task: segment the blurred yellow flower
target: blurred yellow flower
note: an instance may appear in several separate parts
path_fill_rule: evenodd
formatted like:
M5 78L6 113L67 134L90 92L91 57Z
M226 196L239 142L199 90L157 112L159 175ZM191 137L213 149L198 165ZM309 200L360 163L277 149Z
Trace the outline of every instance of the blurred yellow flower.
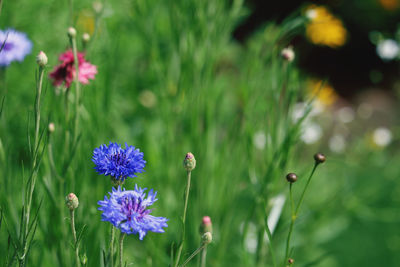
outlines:
M93 35L95 27L95 18L93 13L89 11L86 10L79 13L77 21L77 27L80 33L81 32L87 33L91 36Z
M383 8L390 11L396 10L399 6L399 0L378 0L378 1Z
M309 94L311 97L315 97L316 102L317 101L324 106L331 106L339 97L333 87L326 82L313 80L310 83L309 90Z
M336 48L341 46L345 44L347 35L347 31L343 25L342 21L336 17L331 14L327 8L320 6L311 5L311 6L307 8L306 13L310 20L306 27L306 35L309 40L313 43L319 45L324 45L328 46L332 48Z

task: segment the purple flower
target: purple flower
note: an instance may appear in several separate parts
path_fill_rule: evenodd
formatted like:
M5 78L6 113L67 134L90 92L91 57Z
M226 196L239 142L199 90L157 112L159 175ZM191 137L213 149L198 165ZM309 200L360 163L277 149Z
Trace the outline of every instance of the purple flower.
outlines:
M94 149L92 161L96 164L95 169L98 173L106 175L111 175L114 179L122 182L128 177L136 177L135 173L142 173L145 166L146 161L143 160L143 153L141 152L133 146L125 145L125 149L122 148L120 144L110 142L109 147L103 144L98 148Z
M139 234L139 239L142 240L148 231L163 233L164 231L163 227L167 227L167 219L163 217L157 217L150 215L151 210L145 209L156 201L156 191L154 194L152 189L148 193L147 198L144 192L147 189L142 189L135 185L135 190L127 190L123 189L122 192L120 187L117 189L113 188L111 193L109 193L110 197L105 196L103 201L98 201L100 207L97 209L103 211L102 216L102 221L108 221L116 227L120 229L121 232L128 234Z
M5 31L0 31L0 48L2 47L0 54L0 67L4 67L10 65L11 62L16 61L23 61L26 55L30 53L32 48L32 42L27 38L26 34L16 31L12 29L8 29Z

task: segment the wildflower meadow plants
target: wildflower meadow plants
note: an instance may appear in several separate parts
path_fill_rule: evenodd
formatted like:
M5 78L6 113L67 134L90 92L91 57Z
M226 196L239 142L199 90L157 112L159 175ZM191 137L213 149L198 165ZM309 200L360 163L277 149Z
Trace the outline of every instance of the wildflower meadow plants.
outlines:
M312 106L308 103L304 114L295 121L291 115L296 103L302 99L303 76L295 65L297 50L289 45L293 34L301 31L307 19L299 13L280 24L268 23L245 43L240 45L232 39L232 32L245 13L242 1L194 1L178 0L173 3L145 1L103 3L88 1L68 1L47 6L40 0L24 2L26 6L19 17L11 16L19 6L12 1L6 2L0 18L18 25L26 26L35 47L45 50L46 54L38 51L36 91L31 88L35 70L28 58L20 64L9 64L5 82L13 94L1 95L0 132L0 234L0 263L10 266L121 266L127 265L142 266L281 266L291 259L296 260L294 219L284 217L293 199L283 178L289 169L300 166L294 157L303 122ZM75 23L78 12L85 12L96 18L95 29L90 37ZM36 26L28 27L21 18L32 17L27 10L39 10L47 16L37 16ZM308 181L300 170L296 185ZM290 204L277 206L277 197ZM25 107L31 115L21 114L21 107ZM34 99L32 107L27 107L27 99ZM103 140L116 140L106 145ZM303 203L304 193L297 203ZM30 138L24 141L27 130ZM140 149L128 144L138 144ZM157 192L145 188L156 188Z

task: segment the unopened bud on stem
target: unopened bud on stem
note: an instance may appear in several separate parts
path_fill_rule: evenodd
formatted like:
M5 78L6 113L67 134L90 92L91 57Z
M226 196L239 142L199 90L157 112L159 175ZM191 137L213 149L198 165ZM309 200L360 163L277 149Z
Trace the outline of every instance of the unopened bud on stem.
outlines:
M209 216L205 216L202 218L202 222L200 226L200 234L202 234L202 235L207 232L213 233L212 232L212 225L211 218Z
M52 121L51 123L49 123L48 127L48 131L51 133L55 131L55 125Z
M79 201L77 196L73 193L69 193L66 197L66 205L71 211L75 209L79 206Z
M297 175L294 173L291 173L287 174L286 178L288 182L293 183L297 181Z
M194 155L190 152L188 152L185 157L183 164L184 166L187 171L192 171L196 166L196 161Z
M36 60L37 64L41 67L43 67L48 63L48 59L46 55L43 51L40 51L36 58Z
M294 51L292 47L286 47L288 48L284 48L281 52L281 55L286 61L291 62L294 60L295 56L295 55Z
M325 155L321 153L318 153L314 155L314 159L316 163L317 164L318 164L322 163L326 161L326 159Z
M88 43L90 40L90 35L88 33L84 33L82 36L82 40L84 43Z
M202 239L203 244L206 245L210 244L212 241L212 234L209 232L207 232L203 234Z
M71 27L69 27L67 33L70 38L72 38L76 37L77 32L75 28Z

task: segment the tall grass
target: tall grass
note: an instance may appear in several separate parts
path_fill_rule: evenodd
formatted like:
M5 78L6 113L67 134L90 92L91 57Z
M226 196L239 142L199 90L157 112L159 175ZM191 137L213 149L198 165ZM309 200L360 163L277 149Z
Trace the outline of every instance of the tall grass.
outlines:
M279 25L270 22L245 44L238 44L232 38L233 29L246 13L242 1L131 1L105 2L103 11L94 13L90 1L74 1L71 13L67 2L27 1L5 1L1 27L10 26L26 31L33 40L35 52L45 50L49 58L48 70L57 64L57 56L69 46L66 30L69 26L76 26L79 38L87 30L94 34L87 50L87 58L100 69L96 80L81 88L80 96L75 85L65 92L55 88L45 79L41 107L42 123L38 131L45 134L49 121L54 123L56 131L48 133L47 146L38 145L44 152L32 200L32 209L38 211L36 234L29 245L30 253L25 266L73 266L75 259L67 209L64 198L71 191L79 197L80 206L75 211L75 224L78 232L83 231L79 251L87 257L87 266L102 266L103 251L108 251L109 225L101 221L96 202L112 189L109 179L96 175L91 160L93 148L110 141L135 145L143 151L147 162L146 173L126 182L125 188L133 188L135 183L143 187L154 188L159 192L158 201L153 212L170 218L166 234L149 234L143 242L133 238L125 238L125 258L138 266L165 266L169 264L171 251L176 252L182 227L180 219L186 178L182 162L185 153L191 151L196 155L197 166L192 175L191 193L189 197L182 258L186 259L202 240L198 228L204 214L210 216L214 225L213 243L208 246L207 261L210 266L262 266L272 263L265 237L265 217L270 211L269 201L285 189L285 177L297 142L302 119L294 121L291 115L293 106L301 97L302 77L297 69L280 56L280 51L288 44L291 34L300 27L303 20L299 15ZM1 218L8 226L1 225L0 250L2 255L9 255L0 262L16 263L12 256L20 249L13 246L6 240L15 240L20 224L19 215L25 203L20 194L24 191L30 156L25 136L31 129L34 75L33 55L20 64L14 64L6 71L5 82L8 88L0 124L1 158L0 170L2 174L0 192ZM255 224L257 233L257 250L255 254L248 252L244 246L249 224ZM265 148L257 147L253 141L256 134L265 136Z

